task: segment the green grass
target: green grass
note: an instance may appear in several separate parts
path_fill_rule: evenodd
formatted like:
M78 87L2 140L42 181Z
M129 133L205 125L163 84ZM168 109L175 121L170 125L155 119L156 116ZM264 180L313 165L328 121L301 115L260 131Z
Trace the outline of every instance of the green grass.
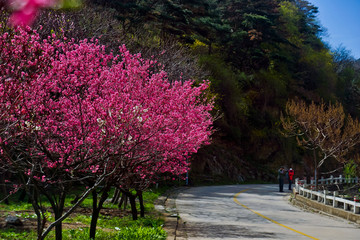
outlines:
M114 229L114 231L104 231L100 229L96 231L96 240L138 240L140 239L145 240L166 240L166 233L160 226L156 227L140 226L128 226L130 227L118 228ZM2 229L0 232L0 240L35 240L37 239L35 231L22 231L22 232L12 229ZM63 240L85 240L89 239L89 228L79 228L77 229L70 229L63 230ZM48 240L56 238L53 231L45 238Z
M9 205L5 204L0 204L0 208L1 210L12 211L17 211L32 210L32 205L29 203L20 202L16 200L12 200Z
M18 231L14 229L1 229L0 232L0 239L3 240L8 240L12 239L21 240L26 240L37 239L36 236L36 232L34 231Z
M155 228L153 227L143 227L139 226L141 227L127 227L123 229L121 229L115 238L120 240L121 239L127 239L136 240L140 239L145 240L153 240L158 239L165 240L166 238L166 234L164 230L160 227Z
M166 187L162 189L156 189L147 191L143 193L146 216L145 218L140 218L136 221L133 221L130 215L122 217L118 217L103 215L100 214L97 225L96 240L122 239L146 239L166 239L166 233L162 228L164 221L158 217L158 213L154 212L154 202L160 195L166 191ZM17 197L15 196L10 199L10 205L1 204L0 209L4 210L3 217L11 213L23 219L36 219L36 215L30 211L32 208L31 204L24 202L19 202ZM11 240L15 239L20 240L36 240L36 234L35 229L32 231L18 230L9 228L7 229L0 229L0 240ZM89 239L89 227L82 227L84 228L70 229L63 229L63 240L82 240ZM64 220L64 223L80 223L87 226L90 226L91 216L77 213ZM84 201L81 206L91 208L92 204L91 196ZM109 203L105 203L104 208L111 209L118 209L117 205ZM74 199L74 193L66 199L66 206L70 206L70 201ZM55 238L53 231L45 238L49 240ZM53 218L48 212L48 216L52 222ZM45 202L45 206L49 207L50 205ZM128 205L128 209L130 209L129 204Z
M139 239L147 240L166 239L166 232L162 228L163 220L154 218L150 216L145 218L134 221L130 220L128 217L124 218L116 218L112 219L100 218L105 221L99 221L96 236L96 240L122 239L126 240ZM35 231L19 231L12 229L0 230L0 239L8 240L12 239L23 240L36 240L36 235ZM89 239L89 228L68 229L63 229L63 240L84 240ZM50 240L55 238L53 230L46 238ZM86 222L90 221L91 217L87 217Z
M112 218L108 217L100 216L98 223L98 226L96 234L96 240L102 239L106 240L113 239L115 240L120 239L130 240L134 239L139 240L137 239L147 240L166 239L166 232L162 228L163 220L149 216L145 218L141 218L136 221L131 220L130 217L118 218L116 217ZM88 239L89 233L89 228L77 228L79 229L65 230L63 232L63 239L65 240L70 239L81 240ZM46 239L54 239L53 232ZM85 222L89 222L92 218L88 217Z

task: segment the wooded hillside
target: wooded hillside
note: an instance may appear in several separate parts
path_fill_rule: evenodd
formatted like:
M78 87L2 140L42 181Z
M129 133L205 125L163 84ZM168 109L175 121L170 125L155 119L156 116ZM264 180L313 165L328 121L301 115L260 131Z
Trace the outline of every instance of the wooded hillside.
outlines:
M317 19L318 8L304 0L152 0L88 0L82 8L74 10L58 11L50 10L43 12L34 26L43 37L51 33L79 40L86 38L100 38L100 42L116 52L119 45L124 44L133 53L140 52L144 58L156 58L168 73L171 81L181 78L198 80L207 79L211 80L211 94L216 97L216 108L213 114L218 116L211 145L204 147L193 157L192 168L190 175L192 181L220 181L225 180L238 181L254 179L268 181L276 180L275 172L280 165L292 166L299 176L313 173L313 167L310 159L312 154L297 145L295 139L287 138L281 134L280 116L289 99L300 99L308 103L339 102L344 106L344 110L355 118L359 118L360 88L360 75L359 60L355 60L345 48L331 49L322 40L323 30ZM332 166L323 166L323 172L334 170Z

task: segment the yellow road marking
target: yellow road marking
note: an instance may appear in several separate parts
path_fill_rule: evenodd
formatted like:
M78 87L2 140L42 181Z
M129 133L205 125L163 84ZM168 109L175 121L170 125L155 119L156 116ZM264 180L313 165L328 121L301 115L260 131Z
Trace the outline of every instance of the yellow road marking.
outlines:
M271 222L283 227L299 234L303 235L307 237L316 240L320 240L316 238L308 235L299 231L296 230L280 223L268 217L267 217L260 213L253 210L247 206L241 203L237 200L237 198L240 194L249 190L251 189L246 189L239 192L240 193L235 194L233 198L234 202L243 207L258 215L270 221Z

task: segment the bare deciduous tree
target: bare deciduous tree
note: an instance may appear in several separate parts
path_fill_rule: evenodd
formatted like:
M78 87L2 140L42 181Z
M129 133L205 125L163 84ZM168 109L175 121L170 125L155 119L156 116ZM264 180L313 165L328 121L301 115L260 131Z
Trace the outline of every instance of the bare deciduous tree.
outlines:
M325 105L324 101L319 104L312 102L309 106L303 101L298 101L290 100L286 106L286 117L281 116L281 122L284 129L284 135L288 137L296 137L297 139L298 145L313 151L314 156L315 180L316 184L315 188L317 188L317 169L321 167L327 159L334 158L338 161L343 163L346 162L345 156L347 155L350 149L360 142L360 124L358 120L352 119L350 115L346 115L341 104L339 103Z

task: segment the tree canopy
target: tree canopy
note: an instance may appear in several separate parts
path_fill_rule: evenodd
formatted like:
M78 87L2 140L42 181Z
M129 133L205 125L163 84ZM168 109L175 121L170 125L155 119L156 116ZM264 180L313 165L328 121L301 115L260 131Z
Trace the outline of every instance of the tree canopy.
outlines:
M167 78L166 72L154 70L155 60L143 60L140 54L131 54L124 46L120 46L121 56L106 52L105 46L98 44L97 40L83 40L78 43L74 40L58 39L55 34L42 40L37 32L30 29L17 28L0 34L0 69L2 73L0 77L0 152L1 172L19 175L17 188L24 188L30 196L38 218L38 238L43 239L52 227L56 227L57 239L61 239L61 221L73 211L87 195L101 184L108 186L125 185L129 178L136 175L151 182L154 175L165 173L180 175L188 168L187 158L204 144L208 144L212 129L213 118L210 113L213 107L212 99L205 96L210 83L206 81L196 84L191 80L170 82ZM64 214L65 196L72 187L77 185L84 187L80 200ZM40 195L47 196L55 215L55 221L45 228L46 215L40 199ZM30 191L29 186L35 187L36 191ZM96 237L93 231L90 237Z

